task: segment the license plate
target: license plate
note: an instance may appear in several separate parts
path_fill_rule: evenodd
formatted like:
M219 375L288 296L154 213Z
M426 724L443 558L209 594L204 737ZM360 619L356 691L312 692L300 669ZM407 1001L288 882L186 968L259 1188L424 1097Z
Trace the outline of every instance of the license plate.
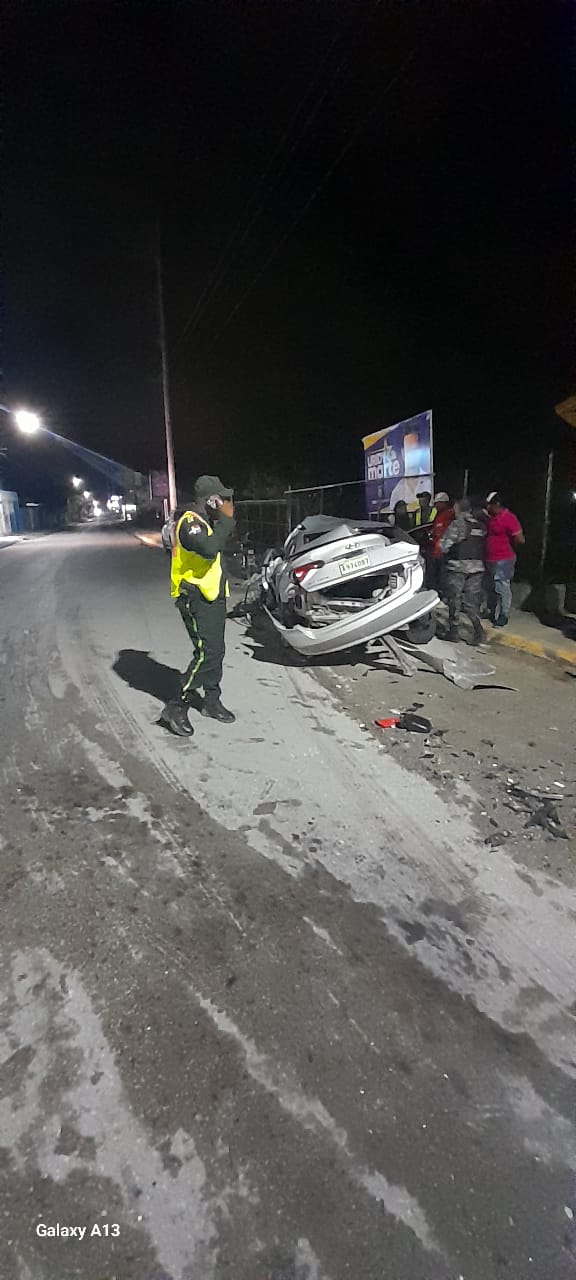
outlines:
M339 569L341 576L346 576L354 574L370 566L370 557L367 555L352 558L339 563Z

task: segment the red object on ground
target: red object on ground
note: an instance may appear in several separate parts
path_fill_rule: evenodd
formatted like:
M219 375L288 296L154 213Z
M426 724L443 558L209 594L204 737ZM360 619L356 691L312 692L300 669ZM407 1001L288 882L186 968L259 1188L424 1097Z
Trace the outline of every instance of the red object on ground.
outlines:
M375 721L376 726L382 728L396 727L410 731L422 733L429 733L432 729L432 725L429 719L420 716L411 711L406 711L397 716L381 719Z

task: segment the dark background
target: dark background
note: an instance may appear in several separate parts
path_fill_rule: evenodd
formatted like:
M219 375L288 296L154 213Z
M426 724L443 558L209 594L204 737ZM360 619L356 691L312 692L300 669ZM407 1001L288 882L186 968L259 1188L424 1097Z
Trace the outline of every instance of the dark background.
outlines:
M570 432L554 415L554 405L573 388L571 75L575 27L570 3L498 0L196 0L12 2L6 24L5 258L7 267L2 402L33 404L56 430L140 470L164 465L154 287L155 226L161 224L177 465L182 485L205 469L251 487L351 479L361 475L360 436L431 406L434 411L437 481L457 488L466 465L474 487L501 485L528 524L541 507L547 449L557 446L556 514L569 532ZM70 472L70 459L48 442L17 442L10 431L11 470L25 496L44 497Z

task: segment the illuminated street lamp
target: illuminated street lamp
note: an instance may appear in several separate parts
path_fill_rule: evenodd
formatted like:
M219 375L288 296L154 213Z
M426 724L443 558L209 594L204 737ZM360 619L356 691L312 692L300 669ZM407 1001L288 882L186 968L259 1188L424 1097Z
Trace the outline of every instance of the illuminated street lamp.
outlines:
M79 489L83 483L83 479L77 476L72 476L72 484L75 489Z
M86 490L85 489L83 493L83 497L86 501L90 500L91 496L92 496L90 491Z
M17 427L22 433L30 435L35 434L41 427L41 423L37 414L28 410L21 409L14 412L14 417Z

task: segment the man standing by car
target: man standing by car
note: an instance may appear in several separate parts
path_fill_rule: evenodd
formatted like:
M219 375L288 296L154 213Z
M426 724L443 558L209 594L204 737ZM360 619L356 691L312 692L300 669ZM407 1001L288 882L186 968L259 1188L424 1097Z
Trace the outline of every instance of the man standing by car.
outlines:
M471 502L465 497L455 503L455 517L441 539L441 550L446 559L446 589L449 612L449 641L458 641L458 625L460 613L464 613L471 619L473 630L473 644L480 644L485 637L480 617L484 571L484 547L486 535L486 525L473 510Z
M432 505L432 496L430 492L426 491L422 491L417 494L418 504L418 508L415 513L414 520L414 526L418 528L432 524L437 514L436 507Z
M182 680L180 697L167 703L160 720L179 736L192 736L193 730L188 718L188 708L198 688L204 689L203 715L227 724L235 720L233 713L226 709L221 702L221 682L225 643L226 600L230 592L222 562L222 552L235 527L232 490L225 487L218 477L202 476L196 481L192 509L186 510L179 518L175 527L171 563L171 592L193 645L192 660Z
M441 491L434 496L434 503L436 513L429 532L428 541L424 549L427 566L427 585L438 592L439 596L444 599L446 594L445 571L445 559L441 547L441 539L454 518L454 511L448 493Z
M393 514L394 528L408 532L412 529L412 519L407 507L406 501L397 501L394 507Z
M495 627L503 628L508 624L512 603L512 591L511 586L516 564L516 548L526 541L518 518L504 506L499 494L494 491L487 496L486 507L488 517L485 556L486 567L491 579L492 589L492 620Z

